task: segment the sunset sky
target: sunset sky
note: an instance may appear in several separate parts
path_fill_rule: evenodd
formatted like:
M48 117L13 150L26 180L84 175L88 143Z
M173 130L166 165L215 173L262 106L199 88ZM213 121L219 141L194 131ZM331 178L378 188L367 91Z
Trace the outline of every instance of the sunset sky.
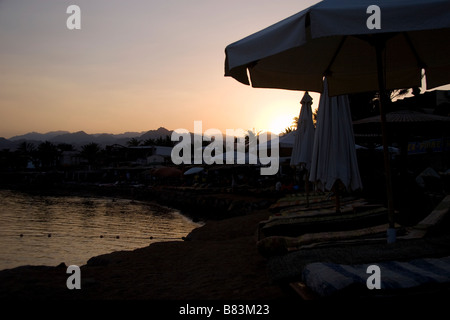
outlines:
M192 131L195 120L203 120L203 129L216 128L223 132L227 129L281 130L292 124L293 117L298 116L303 92L269 89L255 89L241 84L231 78L224 77L224 50L227 45L270 25L314 4L318 0L153 0L72 0L68 1L54 0L0 0L0 137L8 137L33 131L44 132L59 130L118 133L156 129L161 126L171 130L182 128ZM65 24L69 16L65 11L71 3L81 7L81 30L68 30ZM317 107L320 95L313 93L313 108Z

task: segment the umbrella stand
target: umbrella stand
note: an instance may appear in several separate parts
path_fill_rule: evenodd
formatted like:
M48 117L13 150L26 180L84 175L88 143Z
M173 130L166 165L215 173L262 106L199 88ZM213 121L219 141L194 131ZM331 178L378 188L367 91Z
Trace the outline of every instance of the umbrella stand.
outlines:
M386 113L385 108L387 104L386 87L383 70L384 70L382 55L385 45L386 39L381 37L376 39L374 44L376 52L377 68L379 92L379 105L381 121L382 140L383 146L384 160L385 172L386 186L388 209L388 220L390 233L393 238L388 238L389 243L395 242L395 233L393 232L395 225L394 215L393 194L390 163L388 144L386 121Z

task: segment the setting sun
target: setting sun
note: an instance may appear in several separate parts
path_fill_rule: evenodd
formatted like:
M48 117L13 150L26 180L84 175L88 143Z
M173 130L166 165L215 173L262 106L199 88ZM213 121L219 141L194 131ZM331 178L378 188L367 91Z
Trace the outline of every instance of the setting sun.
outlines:
M257 92L260 97L258 101L258 113L256 113L252 126L257 131L269 131L278 134L285 132L285 129L294 125L294 118L299 116L301 108L300 102L304 94L302 91L278 91L262 90ZM320 99L320 93L310 92L313 102L312 108L314 113L317 108L318 103ZM253 110L257 109L255 106Z
M269 126L266 131L269 131L273 133L279 134L285 131L286 128L291 126L294 124L293 121L294 116L291 114L286 114L281 114L275 117L269 122Z

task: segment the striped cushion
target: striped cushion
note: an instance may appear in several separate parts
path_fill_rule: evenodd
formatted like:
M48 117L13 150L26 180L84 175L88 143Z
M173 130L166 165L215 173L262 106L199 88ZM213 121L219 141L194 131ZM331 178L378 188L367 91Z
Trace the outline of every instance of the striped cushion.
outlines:
M411 288L426 284L435 283L450 283L450 257L438 258L418 259L407 262L392 261L373 264L380 267L381 275L381 288L386 290L393 289ZM366 285L367 280L372 274L367 272L367 268L372 264L349 265L329 263L311 263L304 268L302 274L303 281L307 287L320 296L325 297L333 294L354 284Z

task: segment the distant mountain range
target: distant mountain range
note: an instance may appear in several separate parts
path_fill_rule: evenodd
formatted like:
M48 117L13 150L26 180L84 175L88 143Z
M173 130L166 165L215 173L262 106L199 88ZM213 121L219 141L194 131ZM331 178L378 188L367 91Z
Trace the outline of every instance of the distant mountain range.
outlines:
M44 133L31 132L26 134L12 137L7 139L0 137L0 150L7 149L14 150L24 141L35 144L36 146L43 142L48 141L55 144L64 143L71 144L76 148L92 142L96 143L102 146L117 144L126 145L129 140L133 138L143 141L150 139L156 139L160 137L165 137L173 132L161 126L159 129L139 132L127 132L119 134L100 133L98 134L88 134L83 131L74 132L72 133L68 131L55 131Z

